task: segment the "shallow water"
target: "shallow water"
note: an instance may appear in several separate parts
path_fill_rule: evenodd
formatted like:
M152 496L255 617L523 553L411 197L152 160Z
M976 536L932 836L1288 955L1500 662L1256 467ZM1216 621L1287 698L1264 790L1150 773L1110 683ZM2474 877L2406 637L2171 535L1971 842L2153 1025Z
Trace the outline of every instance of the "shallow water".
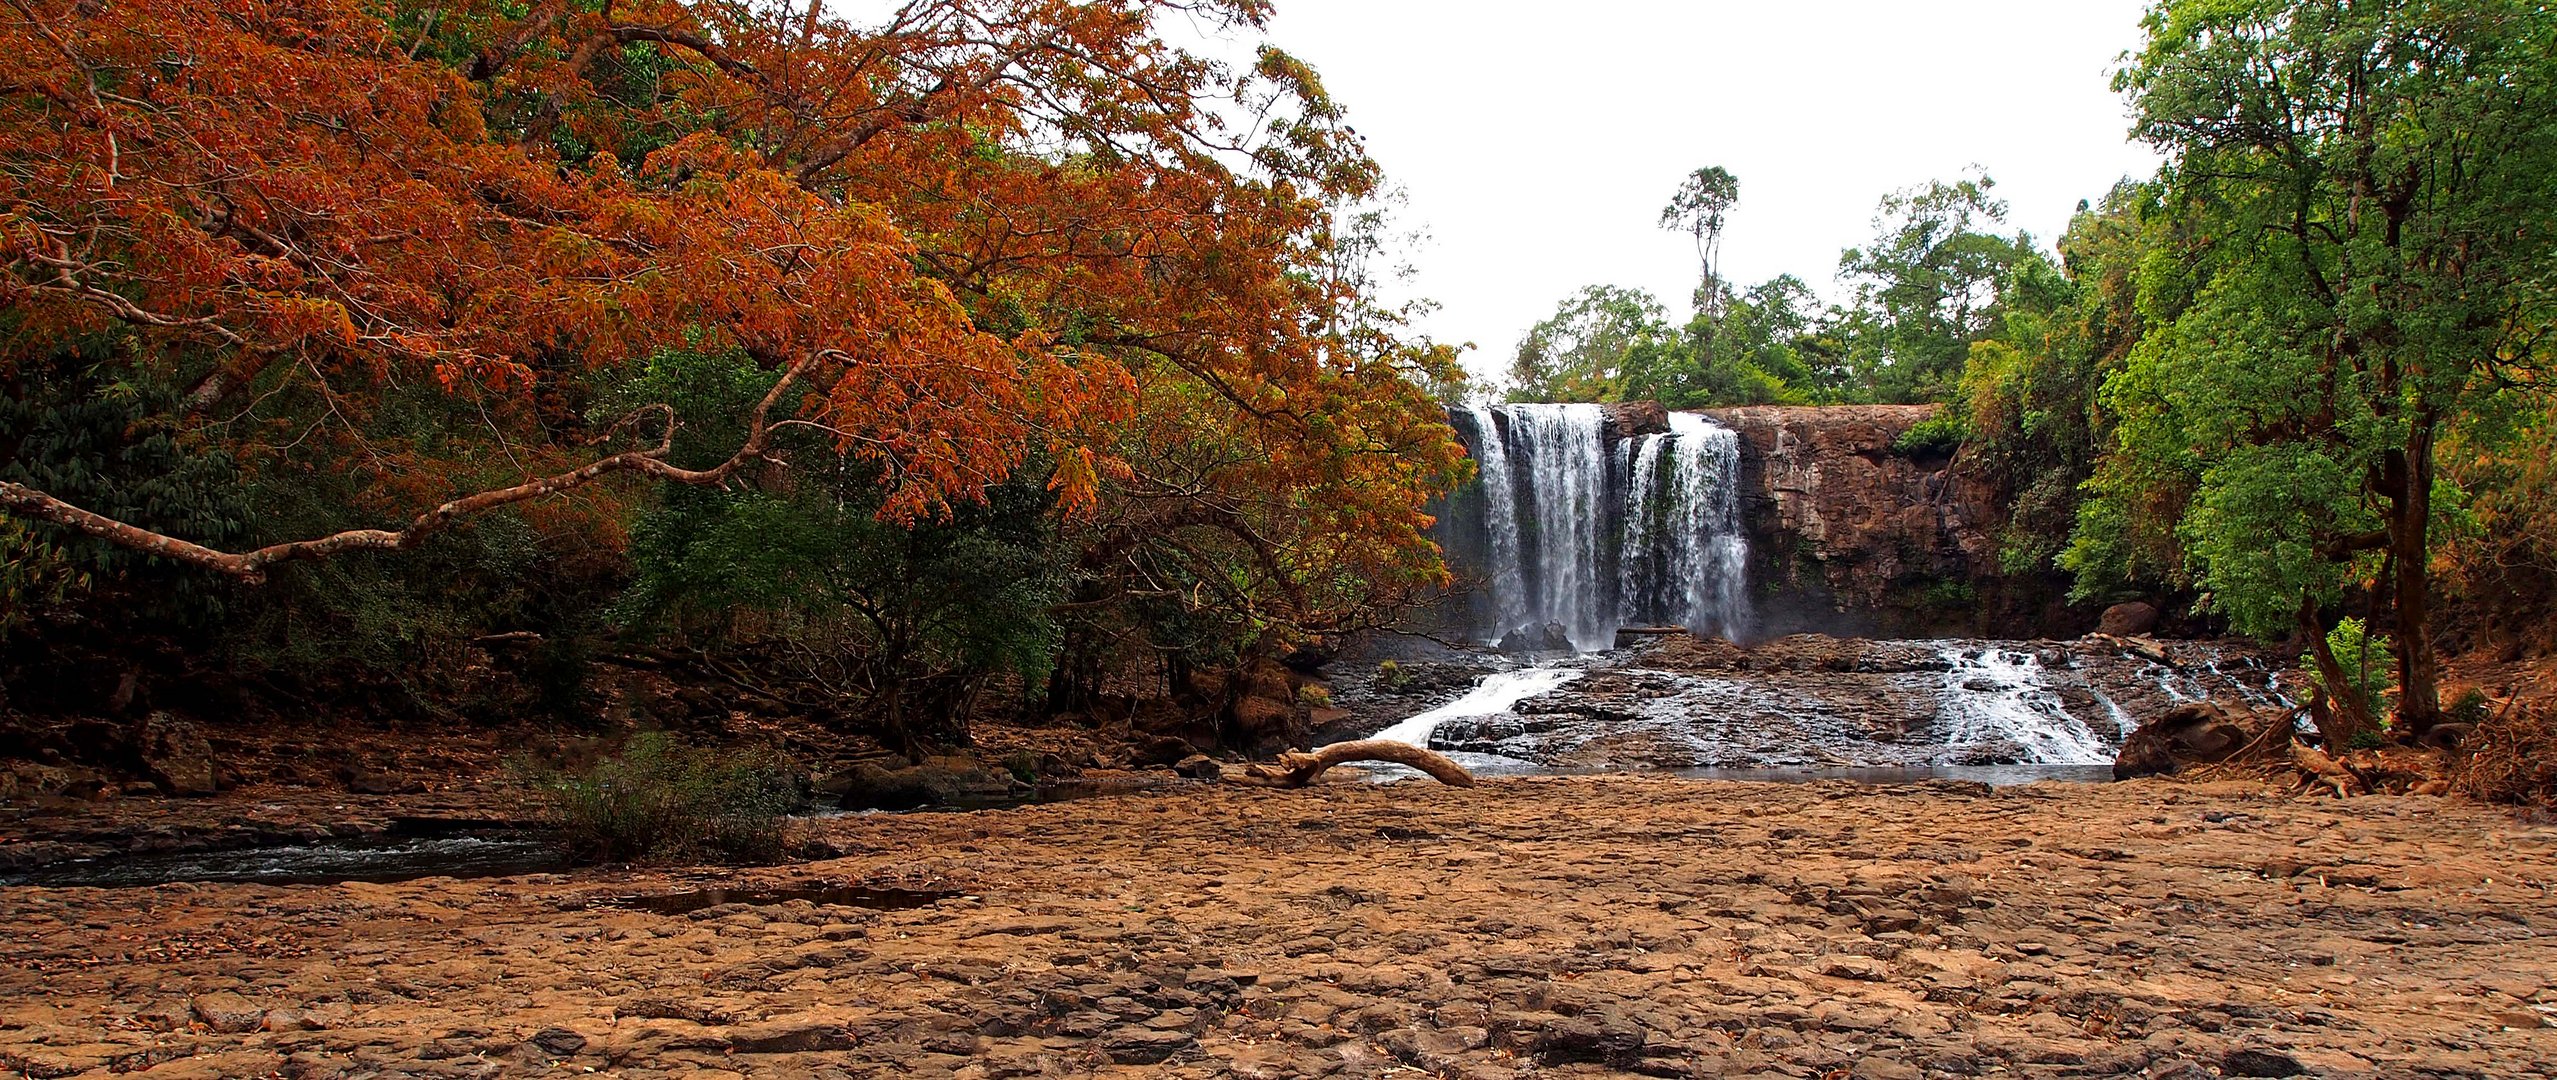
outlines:
M488 836L461 835L369 841L325 841L311 844L179 853L113 856L59 863L16 874L0 875L0 885L67 887L135 887L181 882L253 883L282 885L398 882L438 876L472 878L555 872L569 868L564 853L538 837L518 833Z
M1469 752L1449 752L1449 756L1478 777L1645 775L1701 780L1722 780L1779 783L1804 783L1832 780L1881 785L1937 780L1975 781L2002 787L2049 781L2072 783L2109 783L2114 779L2110 764L2055 764L1876 766L1870 767L1786 766L1665 769L1632 768L1616 769L1552 766L1517 758ZM1368 771L1371 781L1389 783L1426 779L1425 773L1395 765L1362 762L1358 767Z
M664 915L679 915L731 904L766 906L802 901L821 906L851 907L872 910L906 910L922 907L959 895L954 892L824 884L762 888L708 888L674 893L616 898L597 906L625 908Z

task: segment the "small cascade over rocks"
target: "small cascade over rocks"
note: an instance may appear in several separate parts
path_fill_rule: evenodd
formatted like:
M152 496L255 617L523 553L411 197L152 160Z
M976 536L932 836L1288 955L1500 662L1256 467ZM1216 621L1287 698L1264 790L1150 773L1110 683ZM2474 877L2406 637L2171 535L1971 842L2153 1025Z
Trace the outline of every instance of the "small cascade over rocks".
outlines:
M1738 497L1739 443L1735 433L1695 414L1669 414L1666 431L1624 433L1612 429L1606 410L1598 405L1513 404L1467 406L1454 417L1478 468L1479 494L1452 503L1445 517L1451 556L1483 585L1472 631L1513 648L1594 651L1612 647L1619 627L1632 624L1684 626L1700 634L1737 639L1748 626L1747 550Z
M1445 753L1481 755L1557 769L1976 768L2106 776L2134 716L2159 716L2187 693L2230 704L2284 700L2277 672L2243 643L2178 643L2174 683L2161 683L2149 658L2108 641L1886 640L1800 635L1747 645L1675 635L1583 663L1586 669L1540 693L1518 696L1533 668L1500 674L1497 700L1474 700L1433 711L1401 733Z
M2085 721L2076 717L2046 679L2041 662L2034 652L1991 644L1952 643L1940 650L1948 666L1940 708L1949 728L1941 735L1945 745L1956 750L2016 763L2082 765L2109 764L2116 748ZM2122 735L2112 716L2117 707L2090 690L2089 694L2107 707L2106 723Z

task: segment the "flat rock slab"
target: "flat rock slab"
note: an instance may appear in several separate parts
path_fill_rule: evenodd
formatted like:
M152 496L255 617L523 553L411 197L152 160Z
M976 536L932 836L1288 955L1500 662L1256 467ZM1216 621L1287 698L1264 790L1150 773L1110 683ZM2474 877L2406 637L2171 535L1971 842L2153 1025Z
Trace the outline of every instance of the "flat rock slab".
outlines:
M2557 928L2545 896L2557 877L2557 830L2490 807L2431 798L2286 801L2255 787L2162 781L1971 790L1937 785L1751 784L1623 776L1491 780L1472 790L1423 785L1193 791L964 814L850 817L815 824L844 859L760 870L603 871L513 879L329 886L176 885L127 890L0 888L10 961L0 967L0 1070L40 1076L630 1076L1156 1075L1274 1077L1416 1075L2130 1076L2505 1077L2557 1074ZM710 887L752 891L818 883L958 890L952 898L897 911L787 901L661 915L597 901Z

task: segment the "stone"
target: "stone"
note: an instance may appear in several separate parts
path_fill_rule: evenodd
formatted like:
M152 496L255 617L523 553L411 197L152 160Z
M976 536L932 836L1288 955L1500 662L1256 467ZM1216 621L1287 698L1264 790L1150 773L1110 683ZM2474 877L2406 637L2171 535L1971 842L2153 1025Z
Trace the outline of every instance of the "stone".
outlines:
M166 1000L146 1005L132 1016L135 1022L155 1031L170 1032L185 1030L193 1021L194 1015L189 1003L181 1000Z
M353 794L382 795L411 794L424 792L428 788L422 779L378 764L369 763L348 768L341 777L348 791Z
M2156 719L2140 725L2125 738L2113 768L2116 780L2175 773L2185 764L2223 761L2248 745L2265 725L2291 722L2287 711L2267 710L2255 715L2213 702L2185 702Z
M1610 440L1619 440L1644 435L1665 434L1670 431L1668 411L1661 402L1652 400L1605 403L1601 407L1604 418L1604 437Z
M1132 748L1130 761L1132 765L1139 768L1172 766L1186 758L1199 755L1197 749L1185 740L1170 736L1153 736L1140 741Z
M1861 981L1879 982L1887 978L1889 969L1885 964L1872 958L1857 956L1832 956L1823 958L1814 969L1820 974L1831 977Z
M1205 755L1194 753L1176 762L1173 767L1175 773L1188 778L1213 781L1221 778L1223 768L1216 760Z
M290 1080L345 1080L350 1074L346 1066L334 1058L314 1052L305 1051L292 1054L286 1061L285 1075Z
M776 1054L848 1049L856 1044L851 1035L839 1024L803 1022L775 1022L732 1031L728 1040L729 1049L738 1054Z
M526 1041L527 1045L553 1058L571 1058L587 1045L586 1038L572 1031L560 1028L547 1028L536 1033Z
M2298 1060L2287 1054L2265 1049L2242 1048L2228 1052L2221 1062L2222 1073L2226 1076L2256 1078L2279 1078L2305 1075L2306 1070Z
M219 788L212 748L201 728L166 711L149 713L133 733L133 747L144 772L169 795L200 796L213 794Z
M1598 1017L1566 1017L1547 1023L1536 1034L1530 1046L1534 1055L1549 1063L1584 1062L1619 1065L1639 1057L1647 1036L1643 1029L1616 1018L1602 1015Z
M1571 651L1574 647L1570 639L1568 629L1559 623L1547 623L1540 627L1521 627L1510 632L1501 639L1498 646L1502 652L1517 653L1562 652Z
M327 1024L301 1009L279 1008L265 1013L260 1029L270 1033L279 1033L322 1030Z
M265 1010L237 994L228 992L217 992L196 997L191 1003L192 1012L211 1031L228 1034L239 1034L258 1030L264 1021Z
M2153 605L2143 602L2127 602L2110 606L2100 616L2097 632L2116 637L2134 637L2147 634L2154 628L2160 616L2159 610Z
M1161 1063L1197 1043L1197 1039L1184 1029L1169 1030L1138 1027L1123 1027L1104 1035L1097 1043L1098 1049L1114 1063L1124 1065L1152 1065Z

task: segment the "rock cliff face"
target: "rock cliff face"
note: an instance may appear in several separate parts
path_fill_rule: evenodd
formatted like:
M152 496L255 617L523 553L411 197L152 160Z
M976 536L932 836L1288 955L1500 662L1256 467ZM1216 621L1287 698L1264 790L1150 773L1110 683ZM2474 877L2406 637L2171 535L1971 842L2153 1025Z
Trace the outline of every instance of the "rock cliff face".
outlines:
M1954 457L1940 451L1895 449L1899 438L1933 413L1935 406L1764 406L1706 410L1706 415L1740 433L1743 513L1751 539L1750 579L1757 602L1757 633L1763 637L1802 632L1896 636L1968 636L2025 637L2083 632L2093 621L2064 607L2054 574L2008 575L2000 566L1995 530L2001 518L1992 486L1961 471Z

